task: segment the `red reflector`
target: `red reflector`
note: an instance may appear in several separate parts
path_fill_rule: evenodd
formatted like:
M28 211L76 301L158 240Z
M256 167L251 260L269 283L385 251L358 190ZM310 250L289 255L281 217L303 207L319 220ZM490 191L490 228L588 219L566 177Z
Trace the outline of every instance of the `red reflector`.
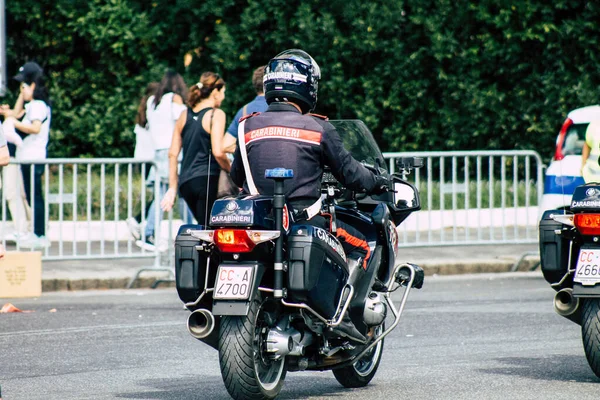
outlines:
M215 231L214 238L214 242L219 250L222 252L231 253L243 253L252 251L255 246L255 244L248 235L246 230L219 229Z
M600 235L600 214L574 214L574 224L582 235Z
M573 121L569 118L567 118L564 122L559 133L559 135L557 139L556 147L554 159L558 161L563 159L564 155L562 150L568 129L573 123Z

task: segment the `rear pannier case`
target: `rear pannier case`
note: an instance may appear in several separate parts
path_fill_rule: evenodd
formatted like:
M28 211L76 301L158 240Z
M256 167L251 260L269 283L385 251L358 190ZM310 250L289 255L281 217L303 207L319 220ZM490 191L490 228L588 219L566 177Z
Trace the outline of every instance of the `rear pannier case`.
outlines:
M290 301L301 302L307 304L325 318L333 318L338 306L340 294L348 279L348 271L345 255L342 246L338 240L326 230L313 226L299 224L291 226L291 232L288 238L288 285Z

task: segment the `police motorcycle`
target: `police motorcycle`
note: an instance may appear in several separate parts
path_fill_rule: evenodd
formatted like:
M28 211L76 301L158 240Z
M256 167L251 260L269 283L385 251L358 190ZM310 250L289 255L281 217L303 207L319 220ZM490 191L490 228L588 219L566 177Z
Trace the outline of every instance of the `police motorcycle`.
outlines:
M322 184L322 211L329 215L333 231L338 219L357 227L366 237L372 253L365 268L360 263L348 259L341 244L331 231L294 221L283 196L283 181L293 176L293 171L281 169L267 170L265 176L273 180L275 196L242 196L217 200L213 207L208 228L183 225L176 238L176 285L179 296L189 311L188 330L193 337L218 350L222 378L231 397L237 399L273 399L280 393L287 372L310 370L318 371L331 370L339 383L348 388L365 387L376 374L383 352L384 338L398 325L411 288L421 288L424 280L423 269L410 263L398 263L398 238L396 226L421 207L417 189L402 178L413 169L422 166L422 158L403 158L397 165L401 174L390 175L390 192L377 196L355 193L343 188L330 173L325 173ZM385 174L383 157L367 127L360 121L333 121L348 150L367 167ZM363 340L342 335L335 331L347 313ZM392 301L391 293L403 286L403 295L398 305ZM388 315L392 322L386 326Z
M588 363L595 374L600 378L600 183L590 183L576 187L569 208L545 211L539 225L540 256L542 272L546 280L556 292L554 299L554 309L560 315L581 326L583 346Z

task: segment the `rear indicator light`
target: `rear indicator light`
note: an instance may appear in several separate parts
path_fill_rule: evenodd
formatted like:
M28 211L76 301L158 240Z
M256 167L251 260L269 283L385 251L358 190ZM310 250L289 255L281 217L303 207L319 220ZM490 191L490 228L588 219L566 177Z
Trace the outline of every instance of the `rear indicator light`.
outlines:
M568 130L571 125L573 125L573 121L569 118L567 118L564 122L559 133L556 144L556 147L554 159L558 161L563 159L564 155L562 150L563 146L566 136Z
M238 230L222 229L215 231L214 242L219 250L222 252L235 253L243 253L252 251L256 245L249 237L246 230Z
M280 235L280 231L253 230L233 229L216 229L212 238L214 243L221 252L230 253L240 253L251 252L257 244L276 239Z
M600 214L574 214L574 224L579 231L583 235L600 235Z

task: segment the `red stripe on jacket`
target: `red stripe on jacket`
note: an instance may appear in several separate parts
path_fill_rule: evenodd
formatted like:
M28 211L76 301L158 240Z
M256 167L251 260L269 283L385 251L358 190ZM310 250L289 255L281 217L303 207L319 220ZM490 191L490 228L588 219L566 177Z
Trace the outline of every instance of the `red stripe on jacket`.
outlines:
M252 141L269 138L276 138L300 141L318 145L320 145L322 137L322 133L320 132L309 130L278 126L268 126L268 127L257 129L250 131L245 134L245 140L247 144L251 143Z

